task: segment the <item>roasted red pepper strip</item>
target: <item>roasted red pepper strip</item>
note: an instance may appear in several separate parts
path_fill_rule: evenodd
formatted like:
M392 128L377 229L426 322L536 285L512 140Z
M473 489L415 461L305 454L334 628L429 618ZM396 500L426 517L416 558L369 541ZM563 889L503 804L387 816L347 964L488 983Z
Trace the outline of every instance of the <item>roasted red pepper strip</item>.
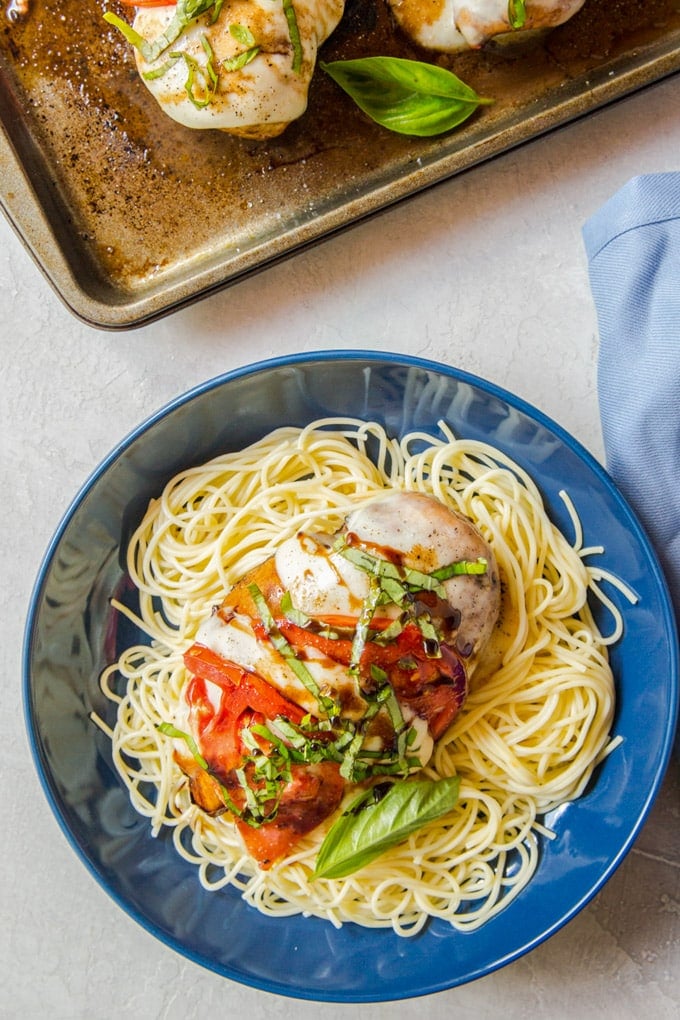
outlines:
M311 646L334 661L348 666L351 661L352 641L342 638L331 638L299 626L284 618L275 620L277 627L292 646L297 649ZM395 639L384 645L373 642L367 642L362 652L362 665L374 664L383 668L387 668L408 654L424 656L423 639L422 634L414 624L409 623Z
M358 617L344 614L325 614L318 616L314 616L313 619L318 622L333 629L354 631L358 623ZM382 630L387 628L393 621L388 618L383 618L373 617L370 625L372 630Z
M352 641L344 638L332 638L297 625L286 618L280 618L275 621L276 627L294 649L301 649L307 647L313 647L327 657L336 662L347 665L351 662Z
M205 678L195 675L189 683L186 696L190 709L193 729L197 736L201 754L223 774L240 766L244 754L240 734L246 719L247 708L240 692L233 687L234 697L222 696L219 709L216 709L207 692Z
M266 718L272 720L279 716L283 716L294 723L300 723L306 712L299 706L282 695L273 687L257 674L227 660L205 646L195 643L184 653L184 662L187 668L193 675L215 683L228 693L233 693L229 702L239 713L248 708L260 713Z

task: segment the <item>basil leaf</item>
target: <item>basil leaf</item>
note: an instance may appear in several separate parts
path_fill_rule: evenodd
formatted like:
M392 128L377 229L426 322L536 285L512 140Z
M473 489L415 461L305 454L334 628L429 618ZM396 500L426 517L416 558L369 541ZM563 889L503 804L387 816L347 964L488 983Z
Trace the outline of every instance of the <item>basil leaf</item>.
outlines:
M470 117L480 104L490 104L493 100L481 97L449 70L432 64L400 58L376 56L328 63L321 62L320 66L354 101L359 108L378 124L396 133L423 137L436 135L452 130Z
M383 785L376 786L360 795L331 827L320 848L314 874L315 878L342 878L353 873L392 847L404 841L409 835L452 810L458 800L459 776L444 779L406 781L389 784L386 791Z

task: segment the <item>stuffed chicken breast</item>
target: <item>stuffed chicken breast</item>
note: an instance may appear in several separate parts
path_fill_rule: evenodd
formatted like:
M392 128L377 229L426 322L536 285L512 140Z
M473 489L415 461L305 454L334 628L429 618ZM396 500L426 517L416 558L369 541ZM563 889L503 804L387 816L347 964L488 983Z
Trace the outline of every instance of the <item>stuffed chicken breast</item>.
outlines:
M424 766L466 698L469 676L495 625L500 606L500 584L492 550L472 523L427 495L396 492L357 508L338 535L300 533L284 541L273 556L239 582L201 627L184 661L191 676L176 721L176 759L188 776L194 801L211 813L231 811L250 854L266 869L337 808L349 787L371 782L382 776L403 778Z
M444 52L454 52L461 49L478 48L494 37L515 31L525 31L557 27L575 15L583 5L584 0L526 0L522 17L517 10L512 23L512 4L505 0L388 0L397 22L406 34L423 47Z
M343 0L272 0L226 0L220 5L211 0L180 0L174 6L139 6L132 27L139 38L135 43L137 67L144 82L166 114L189 128L216 129L237 135L263 139L279 135L287 125L301 116L307 107L308 91L320 46L338 25L344 10Z

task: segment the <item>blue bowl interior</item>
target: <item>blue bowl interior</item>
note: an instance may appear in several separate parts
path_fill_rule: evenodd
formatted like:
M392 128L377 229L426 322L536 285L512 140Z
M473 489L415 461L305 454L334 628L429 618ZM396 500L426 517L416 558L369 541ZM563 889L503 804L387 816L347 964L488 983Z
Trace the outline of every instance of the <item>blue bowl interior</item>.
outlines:
M395 1000L434 992L480 977L522 955L560 928L597 892L623 858L642 825L663 777L672 744L678 700L677 636L668 594L656 559L638 523L602 468L573 439L535 410L492 385L449 368L408 357L394 358L368 352L324 352L258 364L210 381L157 413L118 446L77 495L48 549L34 591L25 635L24 711L35 760L49 802L76 852L114 900L143 926L172 948L211 970L254 987L299 998L350 1002ZM539 868L527 890L476 933L460 934L437 920L412 940L348 925L339 930L316 919L269 920L244 904L234 890L205 893L192 867L178 857L165 835L152 840L146 821L135 813L113 768L106 739L89 719L92 709L111 720L111 708L98 691L98 673L136 634L110 612L109 596L134 597L122 587L124 547L147 502L177 470L223 451L241 448L281 424L300 425L329 414L380 420L393 435L416 429L435 433L442 418L460 435L492 442L528 470L539 484L553 519L571 536L571 524L558 491L566 489L580 514L587 543L607 546L601 563L635 589L639 603L630 606L615 588L610 593L625 615L625 634L611 654L619 691L615 729L624 743L602 764L584 797L548 818L559 838L542 844Z

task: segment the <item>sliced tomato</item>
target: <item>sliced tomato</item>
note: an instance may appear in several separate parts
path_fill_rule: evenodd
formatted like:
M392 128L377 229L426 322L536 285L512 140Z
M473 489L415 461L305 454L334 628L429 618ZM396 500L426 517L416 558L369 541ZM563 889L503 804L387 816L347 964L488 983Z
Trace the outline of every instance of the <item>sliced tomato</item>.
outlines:
M307 629L296 624L285 618L275 620L276 625L280 632L294 649L298 650L308 647L313 647L328 658L341 664L347 665L351 662L352 641L344 638L332 638Z
M442 736L462 706L467 696L468 686L467 672L463 660L447 645L442 645L440 658L434 659L414 659L410 670L397 665L390 673L390 678L400 702L407 705L419 716L427 721L430 733L435 741Z
M310 832L336 810L342 799L345 783L340 774L338 765L329 761L316 764L292 766L292 779L283 791L275 819L256 828L237 820L237 825L248 851L265 871L292 850L303 836Z

